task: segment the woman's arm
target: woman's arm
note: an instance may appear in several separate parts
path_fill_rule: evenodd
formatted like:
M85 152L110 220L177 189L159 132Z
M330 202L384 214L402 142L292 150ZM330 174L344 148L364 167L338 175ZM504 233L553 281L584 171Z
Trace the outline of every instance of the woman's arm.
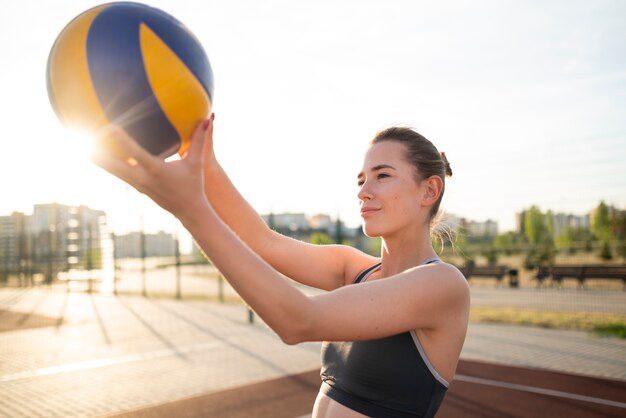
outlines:
M395 276L353 286L346 286L323 295L308 297L292 286L290 282L248 247L219 217L205 196L202 169L202 138L195 138L190 147L188 155L181 160L167 163L149 154L124 134L120 133L120 144L127 156L123 158L110 154L95 156L94 161L103 168L127 182L154 200L157 204L178 217L233 287L243 298L286 343L294 343L307 340L353 340L377 338L416 328L439 328L443 322L464 316L468 307L468 286L459 271L448 265L420 266Z
M220 219L207 201L203 208L189 213L180 219L236 291L269 326L289 345L305 341L348 341L380 338L414 329L437 329L453 322L466 323L469 310L469 292L466 281L457 269L447 264L419 266L395 276L351 286L346 286L324 294L308 297L290 284L285 278L248 248Z
M318 288L329 290L339 287L353 279L360 270L375 263L375 259L353 248L341 245L314 245L290 238L271 230L254 209L239 192L217 160L213 148L213 124L211 123L207 130L204 141L204 191L211 205L219 217L257 254L280 272L301 283Z

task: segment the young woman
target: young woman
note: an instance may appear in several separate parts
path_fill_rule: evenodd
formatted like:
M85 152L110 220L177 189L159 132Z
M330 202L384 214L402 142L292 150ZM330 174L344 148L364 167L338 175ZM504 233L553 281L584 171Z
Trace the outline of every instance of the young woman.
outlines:
M446 174L451 174L448 162L427 139L407 128L390 128L377 134L366 153L357 181L364 234L382 239L381 257L377 258L343 245L316 246L288 238L269 229L262 219L237 191L218 162L213 151L213 115L196 128L188 153L180 160L166 163L143 150L121 130L116 137L126 157L109 154L94 155L95 163L129 183L179 219L210 259L240 295L288 345L308 341L324 341L322 351L322 385L313 409L313 417L342 418L370 416L377 417L433 417L441 404L449 383L453 378L466 333L469 311L469 290L465 279L456 268L439 260L431 244L431 223L438 210L443 195ZM305 296L284 277L329 291L315 296Z

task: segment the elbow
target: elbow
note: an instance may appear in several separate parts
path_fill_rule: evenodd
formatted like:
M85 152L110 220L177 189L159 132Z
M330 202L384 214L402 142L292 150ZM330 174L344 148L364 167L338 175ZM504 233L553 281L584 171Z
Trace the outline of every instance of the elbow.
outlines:
M304 342L315 340L314 334L313 317L310 312L310 310L305 310L299 315L288 316L289 320L282 324L281 328L276 330L277 334L286 345L295 345Z
M310 341L308 327L302 323L298 321L293 321L282 329L276 332L283 342L288 345L295 345L303 342Z
M305 341L306 341L306 339L300 338L298 335L294 334L288 334L282 333L284 334L279 334L280 338L281 338L282 342L288 345L296 345Z

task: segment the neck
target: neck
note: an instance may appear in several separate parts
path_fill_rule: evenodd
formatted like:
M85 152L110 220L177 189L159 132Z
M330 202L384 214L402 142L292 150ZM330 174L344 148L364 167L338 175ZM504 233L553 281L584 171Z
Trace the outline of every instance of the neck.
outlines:
M432 246L430 234L428 230L423 230L418 233L412 234L404 234L400 236L386 237L382 237L381 254L382 263L381 268L381 276L386 277L400 273L406 270L419 265L431 258L436 258L437 255Z

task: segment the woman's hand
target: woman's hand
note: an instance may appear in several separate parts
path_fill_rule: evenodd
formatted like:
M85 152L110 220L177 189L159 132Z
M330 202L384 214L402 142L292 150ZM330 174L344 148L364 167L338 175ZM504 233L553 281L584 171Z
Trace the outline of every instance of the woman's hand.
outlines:
M204 192L203 166L205 158L214 158L212 152L212 144L213 114L211 117L199 123L192 136L191 143L185 155L181 156L181 160L166 162L158 157L152 155L135 142L126 132L118 128L114 130L112 137L122 154L103 151L96 152L91 158L95 164L131 185L140 192L147 195L161 207L180 219L192 214L198 208L208 204Z
M211 114L210 118L210 122L206 129L204 133L204 137L203 152L202 150L204 160L203 164L205 168L209 168L219 166L214 152L213 141L213 128L214 114Z

